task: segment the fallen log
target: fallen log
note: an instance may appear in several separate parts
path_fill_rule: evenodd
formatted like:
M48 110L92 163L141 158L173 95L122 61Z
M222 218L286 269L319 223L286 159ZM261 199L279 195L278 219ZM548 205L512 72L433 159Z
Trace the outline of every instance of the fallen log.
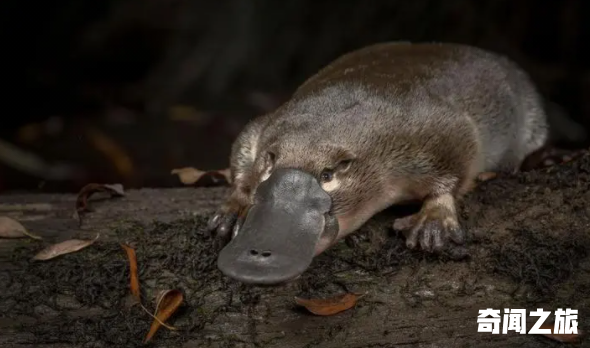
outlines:
M585 319L590 307L590 155L563 165L494 179L481 185L461 203L461 221L469 232L468 257L459 261L446 256L437 257L406 249L402 237L391 231L392 218L400 212L387 211L371 220L355 235L318 257L302 277L287 285L269 288L248 287L227 279L216 268L216 251L204 228L207 218L229 191L225 188L143 189L129 191L121 198L98 194L87 200L91 210L83 215L81 224L74 216L77 196L68 194L16 194L0 196L0 215L13 218L44 239L0 239L0 347L140 347L154 319L131 300L129 265L122 242L136 251L142 303L150 311L154 311L156 294L161 290L178 289L184 294L184 301L179 310L166 322L178 330L161 327L148 344L155 347L343 347L549 347L560 344L542 336L515 333L497 334L478 332L477 310L513 308L555 310L560 307L578 309L578 329L588 331L590 322ZM294 298L323 298L348 293L364 293L354 307L331 316L316 316L295 303ZM98 232L101 236L95 243L81 250L45 261L31 260L34 254L48 244L74 238L94 238ZM537 318L528 316L526 330L530 330Z

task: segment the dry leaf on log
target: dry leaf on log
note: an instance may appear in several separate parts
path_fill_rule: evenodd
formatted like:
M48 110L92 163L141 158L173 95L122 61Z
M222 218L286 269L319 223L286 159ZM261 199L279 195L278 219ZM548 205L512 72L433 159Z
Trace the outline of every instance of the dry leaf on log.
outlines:
M204 171L191 167L185 167L183 168L173 169L170 174L178 175L181 182L185 185L192 185L198 182L205 176L210 176L213 182L216 183L219 179L216 178L216 176L222 176L228 184L231 184L231 172L229 168L221 170Z
M160 327L163 326L171 330L176 330L176 328L166 324L165 321L173 315L183 302L183 295L181 291L177 290L165 290L160 292L156 298L156 305L155 314L152 314L141 302L141 298L139 286L138 269L135 250L129 246L124 244L121 244L127 254L130 265L130 286L132 295L137 301L143 310L154 319L144 342L148 342L155 334Z
M347 293L330 298L320 299L304 299L295 297L295 303L304 307L313 314L324 316L328 316L336 314L354 307L357 302L365 294Z
M88 200L94 193L101 192L107 192L111 194L111 197L120 197L125 195L125 193L122 184L104 184L90 183L83 187L80 191L77 198L76 203L75 218L77 218L81 225L81 217L84 212L91 211L88 207Z
M3 216L0 216L0 238L18 238L29 237L34 239L41 240L41 237L30 232L19 222L11 218Z
M135 250L129 246L124 244L121 244L125 251L128 257L130 266L130 287L132 295L136 298L138 302L141 302L141 298L140 291L138 273L137 260Z
M62 255L72 253L78 251L87 247L93 244L99 238L100 234L98 234L95 238L91 240L86 240L74 239L68 240L55 244L50 245L36 254L32 259L35 260L43 261L52 259Z
M183 295L181 291L177 290L164 290L159 293L156 299L156 308L153 322L147 335L144 341L144 343L148 342L155 334L161 325L163 325L170 329L174 330L176 329L165 324L165 321L173 315L183 302Z
M186 185L191 185L195 183L201 179L207 172L199 170L195 168L189 167L174 169L171 172L172 175L178 175L181 182Z

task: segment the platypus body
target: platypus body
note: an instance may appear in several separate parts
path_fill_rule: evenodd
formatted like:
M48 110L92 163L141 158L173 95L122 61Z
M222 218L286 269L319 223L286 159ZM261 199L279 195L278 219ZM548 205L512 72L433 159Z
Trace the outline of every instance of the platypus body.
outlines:
M419 247L427 252L438 252L464 243L465 233L459 224L456 209L457 200L469 190L481 172L516 172L525 158L545 145L549 132L542 100L527 74L508 58L477 48L458 44L408 43L385 43L367 47L342 56L320 71L300 86L290 100L273 112L255 119L246 126L233 145L230 160L232 191L227 201L210 220L209 229L224 242L218 261L219 269L229 277L251 284L278 284L298 277L310 264L313 258L344 237L355 231L374 215L392 205L412 201L422 201L421 211L413 215L397 220L393 226L404 231L408 248Z

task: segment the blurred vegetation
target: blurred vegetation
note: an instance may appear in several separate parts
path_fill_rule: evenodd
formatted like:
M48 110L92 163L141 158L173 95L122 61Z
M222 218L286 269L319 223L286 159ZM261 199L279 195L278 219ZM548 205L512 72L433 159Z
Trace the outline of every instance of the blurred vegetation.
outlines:
M192 166L204 169L226 168L230 144L243 125L251 118L276 107L306 78L341 54L372 43L393 40L461 42L504 53L522 65L532 76L545 96L563 106L573 118L590 128L590 23L585 20L590 13L590 2L581 0L546 1L518 0L443 1L427 0L318 1L304 0L207 1L167 0L83 1L61 0L31 4L14 0L7 0L1 3L4 50L7 61L2 67L6 90L0 137L0 190L15 189L76 190L88 181L120 182L128 186L178 186L178 179L170 175L170 170L177 167Z

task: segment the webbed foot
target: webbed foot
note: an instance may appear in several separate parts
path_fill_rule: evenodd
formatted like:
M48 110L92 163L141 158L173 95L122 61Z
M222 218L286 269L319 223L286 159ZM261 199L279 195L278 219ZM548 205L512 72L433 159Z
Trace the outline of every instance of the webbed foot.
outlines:
M419 245L422 250L432 253L440 253L450 248L451 245L450 240L456 244L463 244L465 240L465 233L457 221L454 198L450 194L446 194L434 198L428 199L424 202L422 208L418 213L396 220L393 226L395 230L402 231L406 238L406 244L408 248L414 249Z

